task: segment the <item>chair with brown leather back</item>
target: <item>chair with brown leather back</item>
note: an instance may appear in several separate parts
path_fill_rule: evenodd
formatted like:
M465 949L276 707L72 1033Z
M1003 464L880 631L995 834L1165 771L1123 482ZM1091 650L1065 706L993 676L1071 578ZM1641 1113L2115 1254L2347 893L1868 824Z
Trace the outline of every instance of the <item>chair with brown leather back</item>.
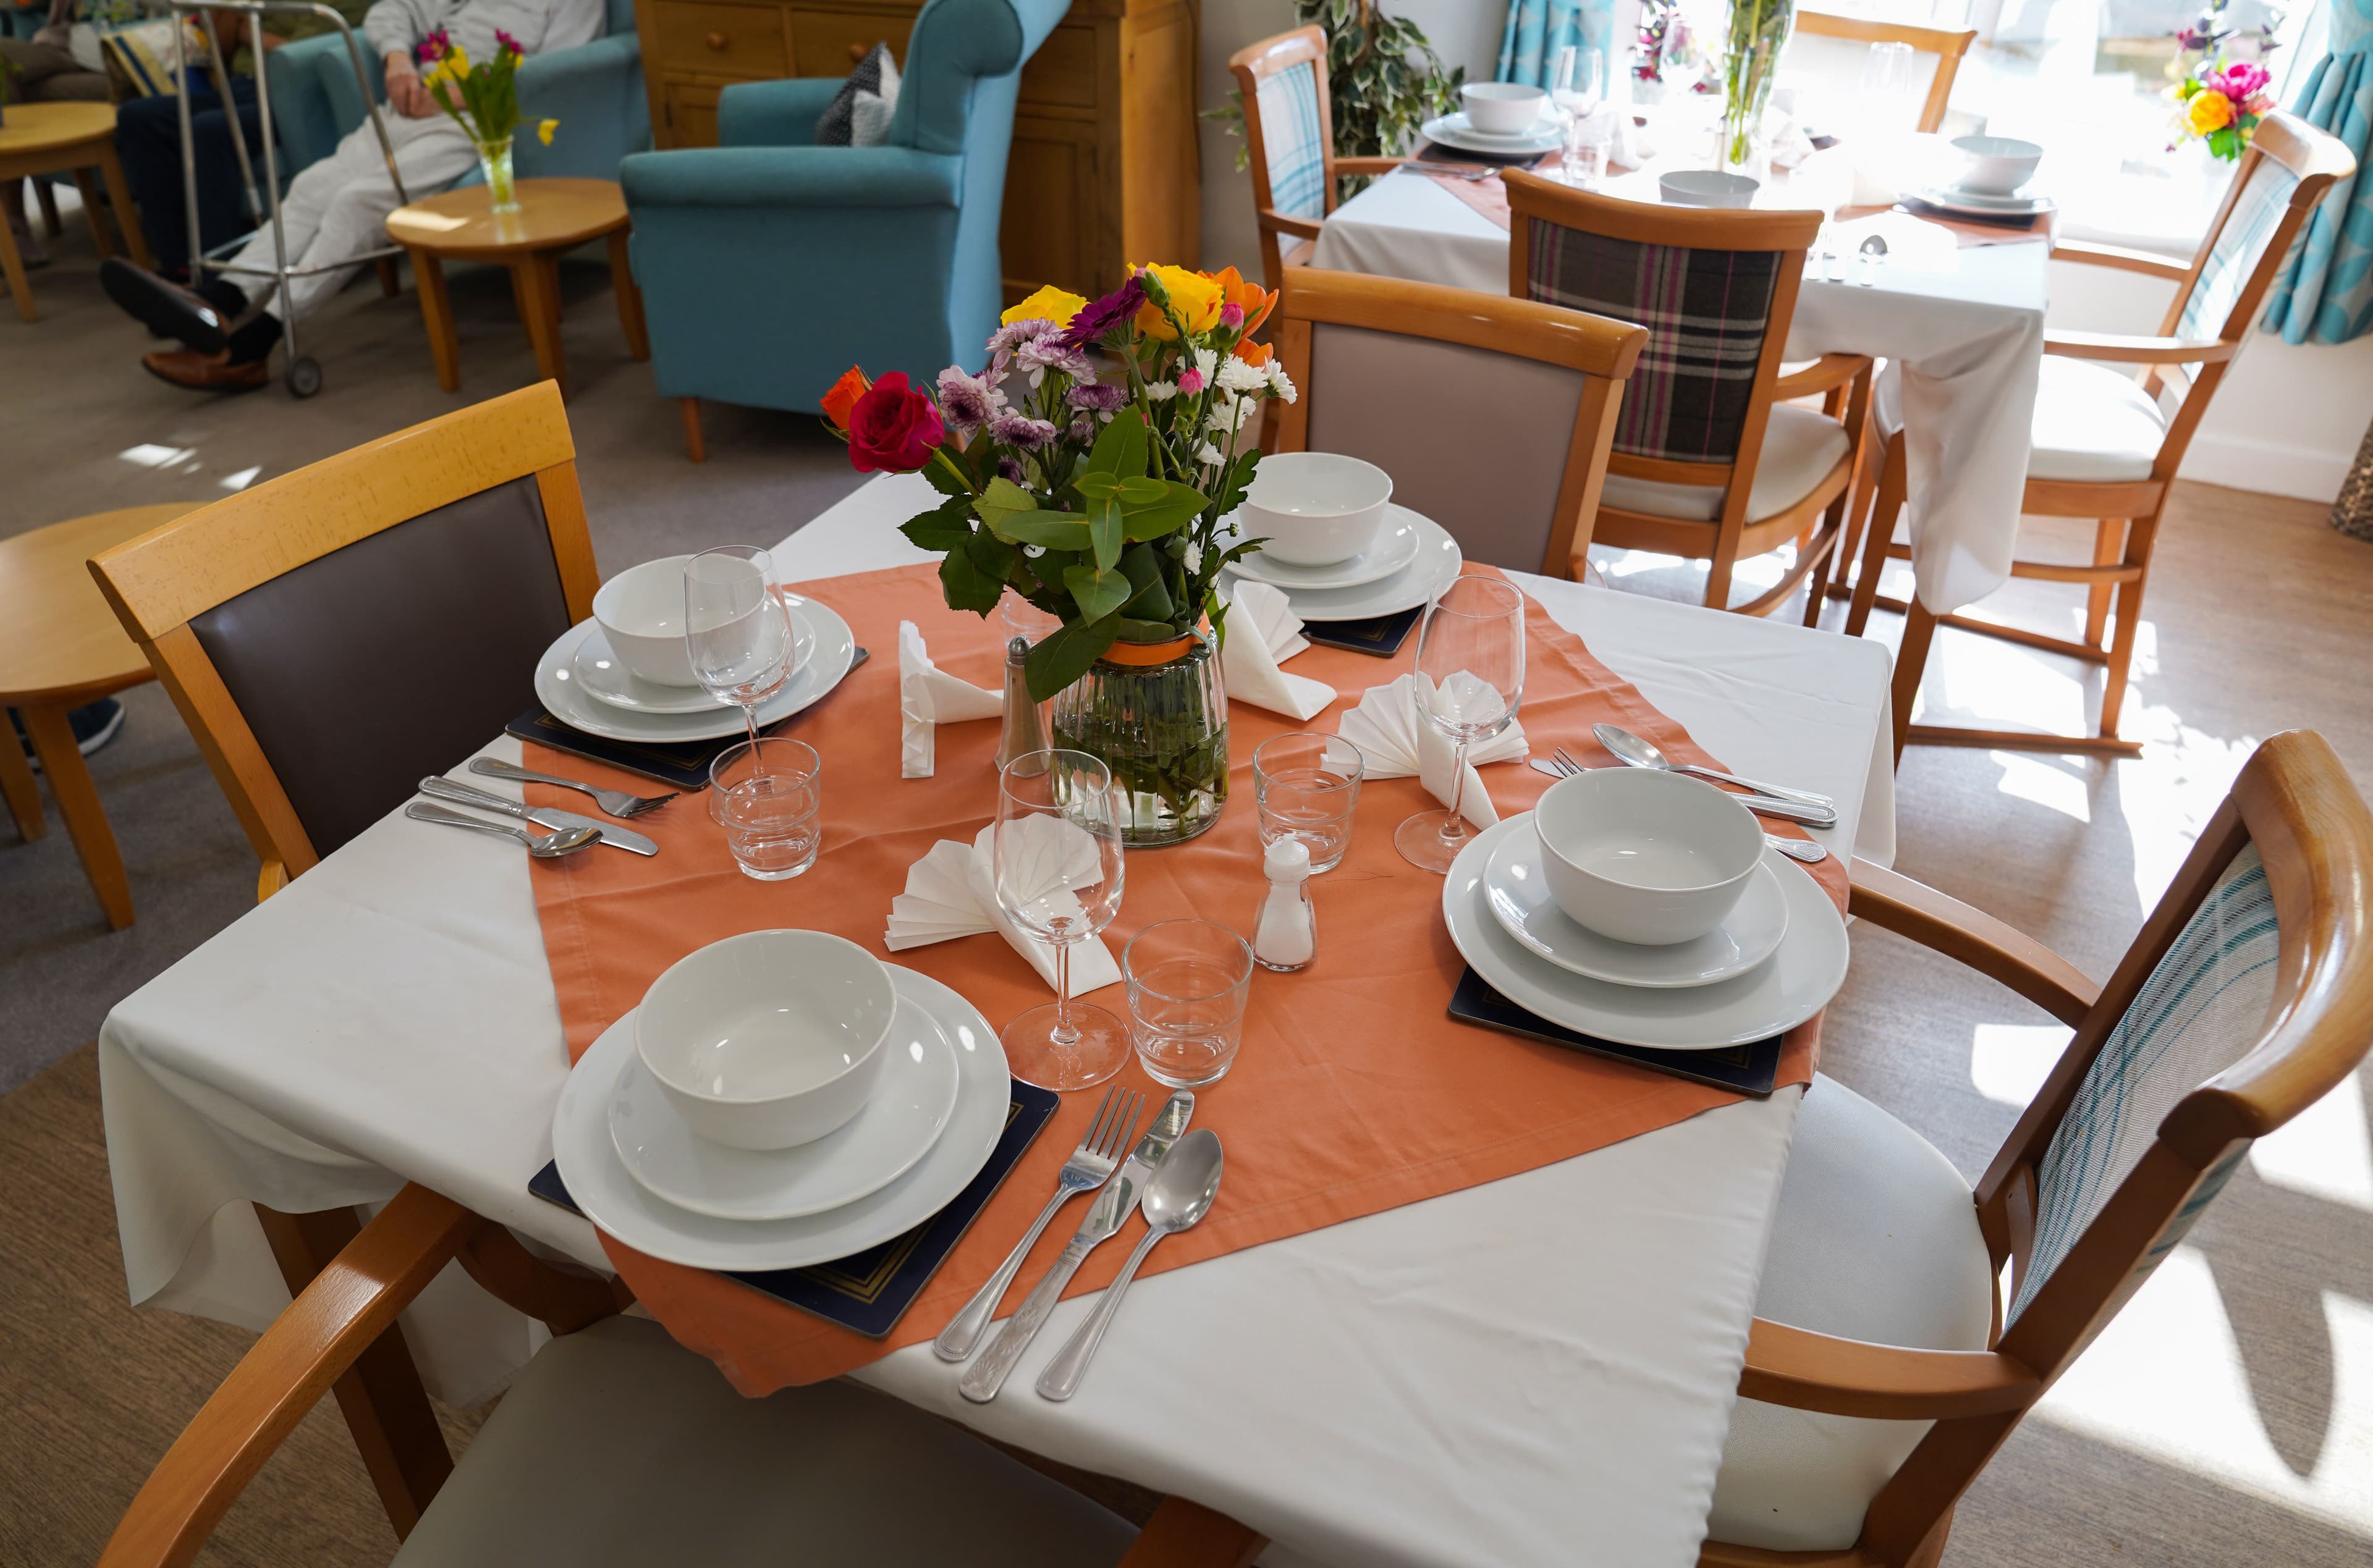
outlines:
M1339 178L1385 174L1408 158L1397 157L1337 157L1333 141L1327 36L1317 26L1308 26L1257 42L1239 51L1228 60L1241 97L1266 287L1280 288L1285 266L1305 263L1323 220L1337 205Z

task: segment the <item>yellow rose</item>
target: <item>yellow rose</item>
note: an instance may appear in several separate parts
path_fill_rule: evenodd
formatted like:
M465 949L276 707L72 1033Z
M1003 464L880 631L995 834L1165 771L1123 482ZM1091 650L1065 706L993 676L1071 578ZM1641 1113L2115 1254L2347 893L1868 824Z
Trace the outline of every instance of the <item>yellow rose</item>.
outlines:
M1139 269L1154 274L1168 294L1172 308L1191 333L1202 333L1215 325L1226 296L1221 284L1186 268L1171 265L1150 265ZM1177 335L1160 308L1149 301L1140 309L1135 321L1141 333L1164 342L1175 340Z
M536 133L541 144L547 146L551 145L559 122L555 119L546 118L539 122Z
M2204 88L2189 99L2185 120L2194 134L2206 135L2225 127L2231 122L2233 116L2231 102L2222 92Z
M1002 313L1000 323L1008 326L1018 320L1047 319L1067 327L1078 313L1085 308L1088 303L1083 297L1052 285L1044 285L1029 296Z

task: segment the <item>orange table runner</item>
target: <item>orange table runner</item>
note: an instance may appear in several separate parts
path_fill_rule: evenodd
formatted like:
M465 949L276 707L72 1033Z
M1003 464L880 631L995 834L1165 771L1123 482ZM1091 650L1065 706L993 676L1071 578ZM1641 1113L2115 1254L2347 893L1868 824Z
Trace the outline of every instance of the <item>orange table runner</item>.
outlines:
M1314 883L1320 955L1300 974L1255 973L1240 1059L1228 1077L1198 1093L1198 1125L1216 1129L1228 1147L1228 1186L1210 1219L1151 1254L1154 1272L1526 1171L1684 1120L1737 1097L1635 1067L1449 1020L1445 1008L1463 965L1440 916L1443 879L1408 865L1391 844L1395 825L1432 802L1412 777L1365 783L1347 858ZM813 870L789 882L765 885L740 876L701 800L693 796L636 822L660 845L654 859L601 852L532 865L532 880L572 1061L628 1009L664 969L692 949L749 929L796 925L832 931L954 987L999 1028L1049 991L994 933L890 954L882 945L889 906L910 865L941 838L969 842L993 815L995 721L941 726L935 778L901 779L896 659L877 656L793 726L824 758L824 849ZM877 1341L807 1315L715 1273L661 1262L602 1237L617 1271L678 1341L712 1358L745 1395L837 1376L938 1332L1036 1215L1102 1092L1070 1095L893 1333ZM1338 687L1339 702L1305 726L1239 703L1231 710L1231 798L1218 826L1187 845L1130 854L1125 903L1106 939L1116 958L1128 936L1156 921L1193 914L1247 930L1263 892L1249 759L1260 740L1297 726L1330 732L1361 694L1411 667L1415 638L1391 661L1314 646L1293 668ZM1592 722L1617 721L1685 760L1719 765L1531 601L1524 726L1540 753L1561 744L1590 759ZM860 645L894 650L899 620L918 622L940 668L996 690L1003 676L997 625L945 608L933 567L921 564L801 585L848 620ZM1479 771L1503 816L1527 809L1549 781L1519 762ZM529 744L527 765L633 789L637 777ZM1778 1081L1810 1081L1819 1019L1788 1037ZM1128 1236L1093 1254L1069 1294L1103 1289L1128 1253ZM1023 1289L1051 1264L1075 1225L1058 1215L1021 1273ZM1847 879L1835 856L1812 870L1842 909ZM527 785L532 802L568 808L583 802L548 786ZM1157 1103L1165 1091L1132 1063L1122 1074ZM1091 999L1125 1015L1125 991L1114 985Z

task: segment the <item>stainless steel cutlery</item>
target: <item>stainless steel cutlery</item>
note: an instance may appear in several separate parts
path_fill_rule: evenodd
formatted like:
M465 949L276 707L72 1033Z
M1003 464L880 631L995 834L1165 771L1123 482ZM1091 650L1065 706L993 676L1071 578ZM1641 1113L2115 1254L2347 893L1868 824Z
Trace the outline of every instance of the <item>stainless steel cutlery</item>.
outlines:
M1704 779L1735 784L1764 796L1834 810L1835 800L1820 794L1742 778L1705 766L1671 761L1655 743L1616 726L1602 723L1592 726L1594 738L1625 765L1652 770L1683 772Z
M1067 1400L1076 1390L1141 1262L1163 1237L1198 1225L1215 1201L1222 1172L1222 1150L1217 1135L1206 1128L1188 1134L1163 1156L1144 1188L1140 1208L1149 1228L1093 1313L1042 1373L1035 1385L1038 1393L1050 1400Z
M589 826L599 830L601 842L645 855L656 854L658 846L650 838L637 832L580 815L551 808L534 807L439 776L428 776L419 781L418 792L438 799L499 812L553 830Z
M531 770L490 758L473 758L469 770L478 774L518 782L535 782L576 790L592 796L602 812L623 820L660 807L677 797L677 792L642 797L625 791L599 787L578 781Z
M524 845L534 858L556 858L590 846L601 840L602 829L590 825L562 829L549 833L532 835L522 830L497 823L487 822L422 801L407 805L404 815L416 820L472 830L515 841Z
M1738 803L1759 815L1817 827L1833 827L1838 819L1834 807L1815 806L1762 794L1733 795ZM1553 753L1550 764L1541 764L1537 759L1529 759L1538 771L1554 772L1561 777L1589 771L1563 749L1560 748Z

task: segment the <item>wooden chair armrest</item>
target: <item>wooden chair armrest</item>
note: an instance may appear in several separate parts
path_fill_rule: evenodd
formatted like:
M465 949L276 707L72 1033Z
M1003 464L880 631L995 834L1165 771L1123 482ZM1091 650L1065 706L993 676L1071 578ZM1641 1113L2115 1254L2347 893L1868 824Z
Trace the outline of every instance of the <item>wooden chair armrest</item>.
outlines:
M1319 223L1278 213L1273 209L1261 209L1258 215L1259 226L1265 230L1292 235L1300 238L1315 239L1321 234L1321 226Z
M1246 1568L1268 1543L1266 1539L1224 1516L1178 1496L1166 1497L1125 1554L1117 1568Z
M2052 354L2128 364L2176 364L2224 362L2234 357L2239 350L2239 343L2212 339L2194 339L2052 330L2046 332L2045 352Z
M100 1568L178 1568L190 1562L242 1489L317 1400L386 1330L485 1221L427 1189L408 1184L299 1295L241 1360L177 1439L134 1499L101 1555Z
M1847 382L1872 366L1873 361L1866 355L1837 353L1825 354L1804 368L1777 378L1772 394L1775 401L1783 401L1829 390Z
M1413 160L1408 156L1362 156L1337 158L1334 163L1334 172L1338 177L1379 176L1388 173L1395 168Z
M1946 1419L2024 1409L2039 1398L2044 1385L2033 1369L1998 1352L1951 1352L1884 1345L1834 1337L1759 1318L1754 1318L1739 1388L1742 1396L1769 1403L1831 1414L1883 1419Z
M285 863L276 859L267 859L262 864L257 883L256 900L260 904L286 886L290 880Z
M2073 1028L2083 1020L2098 998L2100 986L2050 949L1998 920L1921 883L1857 857L1850 865L1850 913L1906 936L1997 981Z
M2146 274L2180 283L2189 275L2189 265L2145 250L2072 240L2056 240L2052 243L2051 259L2072 261Z

